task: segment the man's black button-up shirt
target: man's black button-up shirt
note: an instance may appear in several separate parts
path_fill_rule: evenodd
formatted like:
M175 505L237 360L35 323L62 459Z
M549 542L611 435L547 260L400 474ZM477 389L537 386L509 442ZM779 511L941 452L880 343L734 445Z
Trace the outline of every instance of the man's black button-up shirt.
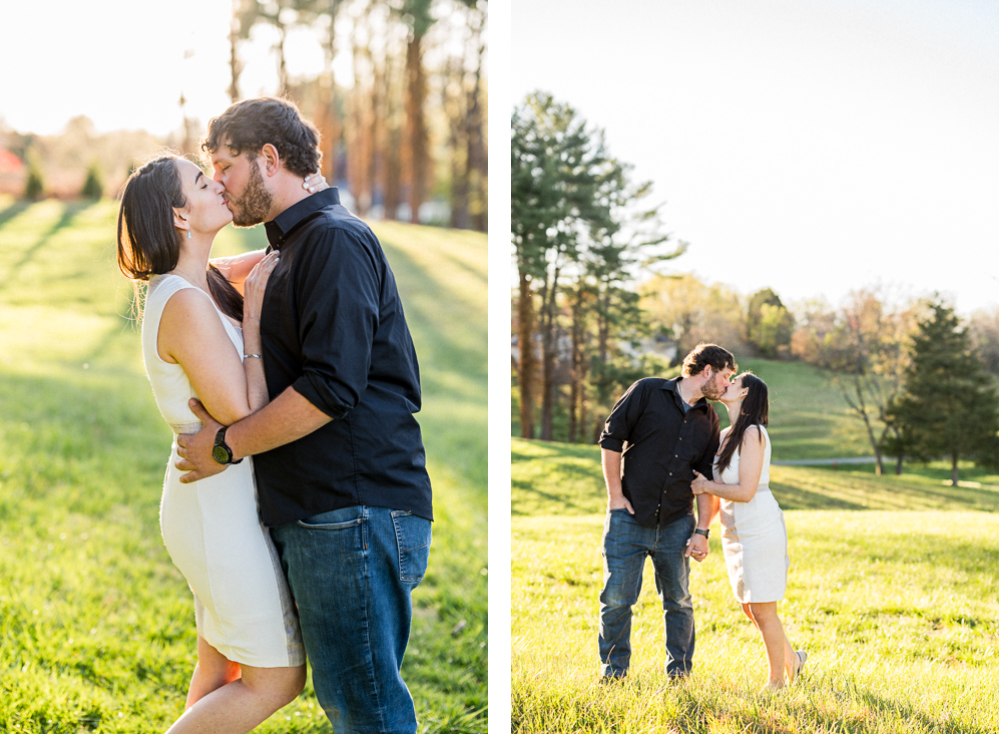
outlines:
M606 422L599 443L602 448L622 453L622 491L634 509L636 522L645 526L663 525L692 513L693 499L691 488L695 469L708 478L712 478L712 466L719 444L719 417L704 397L686 412L677 389L677 380L646 378L632 384L613 409Z
M267 284L261 316L262 348L268 392L272 400L290 386L333 420L313 433L254 457L260 508L265 525L276 526L332 510L364 504L407 511L432 520L431 488L420 430L413 414L420 409L421 399L417 358L391 271L380 244L368 226L341 206L336 188L314 194L294 205L265 225L269 243L282 254Z

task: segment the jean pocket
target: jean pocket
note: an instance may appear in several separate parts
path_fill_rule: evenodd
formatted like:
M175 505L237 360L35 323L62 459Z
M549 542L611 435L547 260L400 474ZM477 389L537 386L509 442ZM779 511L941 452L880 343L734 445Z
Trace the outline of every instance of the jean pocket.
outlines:
M337 531L355 527L361 524L363 520L363 515L360 509L352 507L318 514L296 522L299 526L310 529Z
M392 518L397 541L398 554L399 576L401 582L417 584L421 581L426 571L432 537L430 520L413 515L410 511L391 511Z

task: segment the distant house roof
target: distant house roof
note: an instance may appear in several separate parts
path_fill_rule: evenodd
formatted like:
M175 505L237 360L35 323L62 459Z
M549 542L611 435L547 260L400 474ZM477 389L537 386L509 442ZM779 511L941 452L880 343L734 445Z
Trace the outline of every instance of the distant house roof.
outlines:
M0 148L0 174L11 173L17 173L24 169L24 163L14 154L4 149Z

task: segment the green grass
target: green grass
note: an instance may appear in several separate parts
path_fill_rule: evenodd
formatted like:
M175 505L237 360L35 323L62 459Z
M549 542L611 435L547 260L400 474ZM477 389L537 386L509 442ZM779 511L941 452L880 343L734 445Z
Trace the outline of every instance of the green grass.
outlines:
M16 202L0 200L0 422L0 732L162 731L180 714L195 657L195 632L191 594L164 550L158 528L159 493L170 441L143 372L137 331L126 317L132 297L114 262L115 203ZM435 497L434 541L428 574L416 593L411 641L402 672L415 698L422 731L485 731L487 698L486 457L486 240L482 235L389 224L376 227L397 277L422 368L424 406L420 414ZM304 696L256 729L262 732L330 732L330 726L308 686ZM262 246L263 230L225 230L216 241L216 255Z
M597 638L598 596L603 582L600 550L605 501L597 448L516 440L512 440L512 732L722 732L984 733L997 731L997 658L998 498L996 474L970 474L981 487L947 487L947 468L931 466L900 476L875 477L869 472L828 468L772 467L774 493L785 510L791 561L788 591L778 609L794 647L810 651L804 679L779 695L759 694L767 676L763 647L732 596L715 529L708 561L692 565L691 582L698 634L694 676L686 683L672 686L665 681L662 616L647 563L645 588L635 609L632 634L633 658L628 680L609 687L598 683Z

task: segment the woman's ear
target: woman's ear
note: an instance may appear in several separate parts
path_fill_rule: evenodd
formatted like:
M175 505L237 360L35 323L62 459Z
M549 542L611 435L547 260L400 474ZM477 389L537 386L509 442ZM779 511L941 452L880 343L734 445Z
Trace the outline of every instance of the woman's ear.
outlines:
M177 208L173 208L173 216L175 228L186 231L190 230L190 223L187 219L183 210Z

